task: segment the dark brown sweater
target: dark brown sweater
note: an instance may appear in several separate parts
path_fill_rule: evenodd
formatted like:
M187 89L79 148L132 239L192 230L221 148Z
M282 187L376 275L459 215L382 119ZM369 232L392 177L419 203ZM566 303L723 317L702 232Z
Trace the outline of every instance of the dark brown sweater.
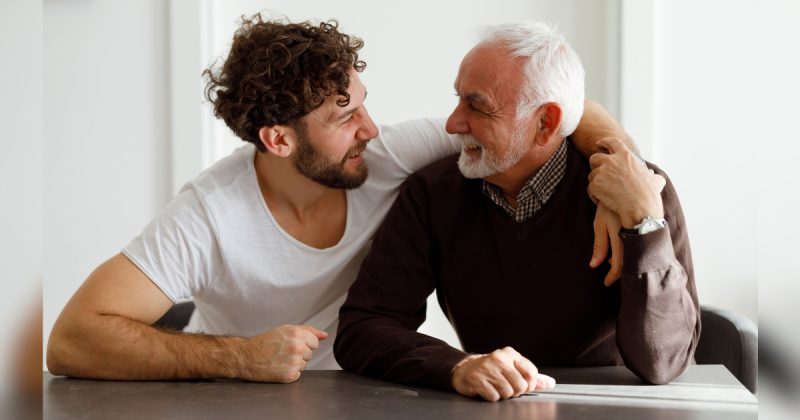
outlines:
M648 383L667 383L682 373L692 360L700 330L699 309L687 234L676 192L668 179L662 195L668 227L645 235L623 235L624 263L622 279L608 289L602 283L608 264L592 270L588 264L592 252L595 206L586 195L588 164L570 144L564 177L545 206L529 220L518 224L481 192L481 180L464 179L457 167L457 157L450 157L426 167L409 178L376 236L372 248L340 312L340 322L334 348L336 359L344 369L396 382L451 390L451 368L467 354L433 338L415 331L425 319L426 298L435 290L440 306L454 328L465 351L483 354L510 345L538 366L582 366L625 365Z

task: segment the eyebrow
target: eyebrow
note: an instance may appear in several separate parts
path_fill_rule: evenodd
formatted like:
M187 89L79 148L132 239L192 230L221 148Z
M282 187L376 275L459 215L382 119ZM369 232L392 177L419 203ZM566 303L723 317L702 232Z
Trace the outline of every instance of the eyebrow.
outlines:
M484 95L476 92L467 94L462 96L458 91L454 84L454 88L457 96L462 97L468 102L473 105L486 106L490 106L491 104L490 100Z
M354 108L349 109L351 110L345 111L339 115L334 118L333 121L340 121L345 119L354 113L358 108L356 107ZM367 96L367 92L365 88L364 100L365 100Z
M473 104L481 105L486 106L490 105L490 102L487 97L479 93L472 93L467 95L465 99L469 102Z

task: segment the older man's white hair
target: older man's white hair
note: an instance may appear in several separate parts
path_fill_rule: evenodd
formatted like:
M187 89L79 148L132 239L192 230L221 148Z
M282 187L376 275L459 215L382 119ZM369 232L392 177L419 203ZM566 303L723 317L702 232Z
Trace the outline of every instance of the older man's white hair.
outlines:
M528 117L540 106L549 102L557 103L561 107L562 116L559 134L564 137L570 135L576 128L583 112L584 98L584 80L585 72L578 56L567 43L564 38L555 28L539 22L522 22L524 23L507 24L487 27L484 36L484 42L498 42L510 49L512 56L526 58L524 69L525 77L516 112L516 120L520 121Z

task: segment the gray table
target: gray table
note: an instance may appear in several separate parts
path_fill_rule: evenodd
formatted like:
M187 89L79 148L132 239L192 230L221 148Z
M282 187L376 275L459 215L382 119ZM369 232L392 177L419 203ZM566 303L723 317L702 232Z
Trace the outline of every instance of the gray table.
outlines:
M721 365L690 366L688 371L673 383L660 386L645 385L626 369L621 367L541 369L558 380L556 389L496 403L489 403L463 397L456 394L393 384L341 371L306 371L298 382L290 384L265 384L230 381L128 382L78 380L44 374L44 418L121 419L143 419L175 418L192 419L215 418L236 419L259 418L286 419L491 419L535 418L540 419L689 419L757 419L758 401Z

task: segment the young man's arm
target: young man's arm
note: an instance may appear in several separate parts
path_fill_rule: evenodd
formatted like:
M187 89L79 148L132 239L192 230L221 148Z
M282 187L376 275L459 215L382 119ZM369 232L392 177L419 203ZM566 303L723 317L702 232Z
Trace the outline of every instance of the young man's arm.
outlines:
M575 130L570 136L572 142L584 156L589 157L594 154L603 151L597 142L605 138L616 138L622 141L628 149L640 156L638 148L631 138L624 130L620 124L614 119L606 109L596 102L588 99L584 101L584 111L581 119Z
M251 338L221 337L159 330L150 325L158 319L171 307L172 302L149 278L124 255L119 254L98 267L75 294L61 313L51 333L47 353L47 366L52 374L89 378L120 380L155 380L201 378L233 378L269 382L290 382L298 379L312 353L326 333L309 326L283 326Z

